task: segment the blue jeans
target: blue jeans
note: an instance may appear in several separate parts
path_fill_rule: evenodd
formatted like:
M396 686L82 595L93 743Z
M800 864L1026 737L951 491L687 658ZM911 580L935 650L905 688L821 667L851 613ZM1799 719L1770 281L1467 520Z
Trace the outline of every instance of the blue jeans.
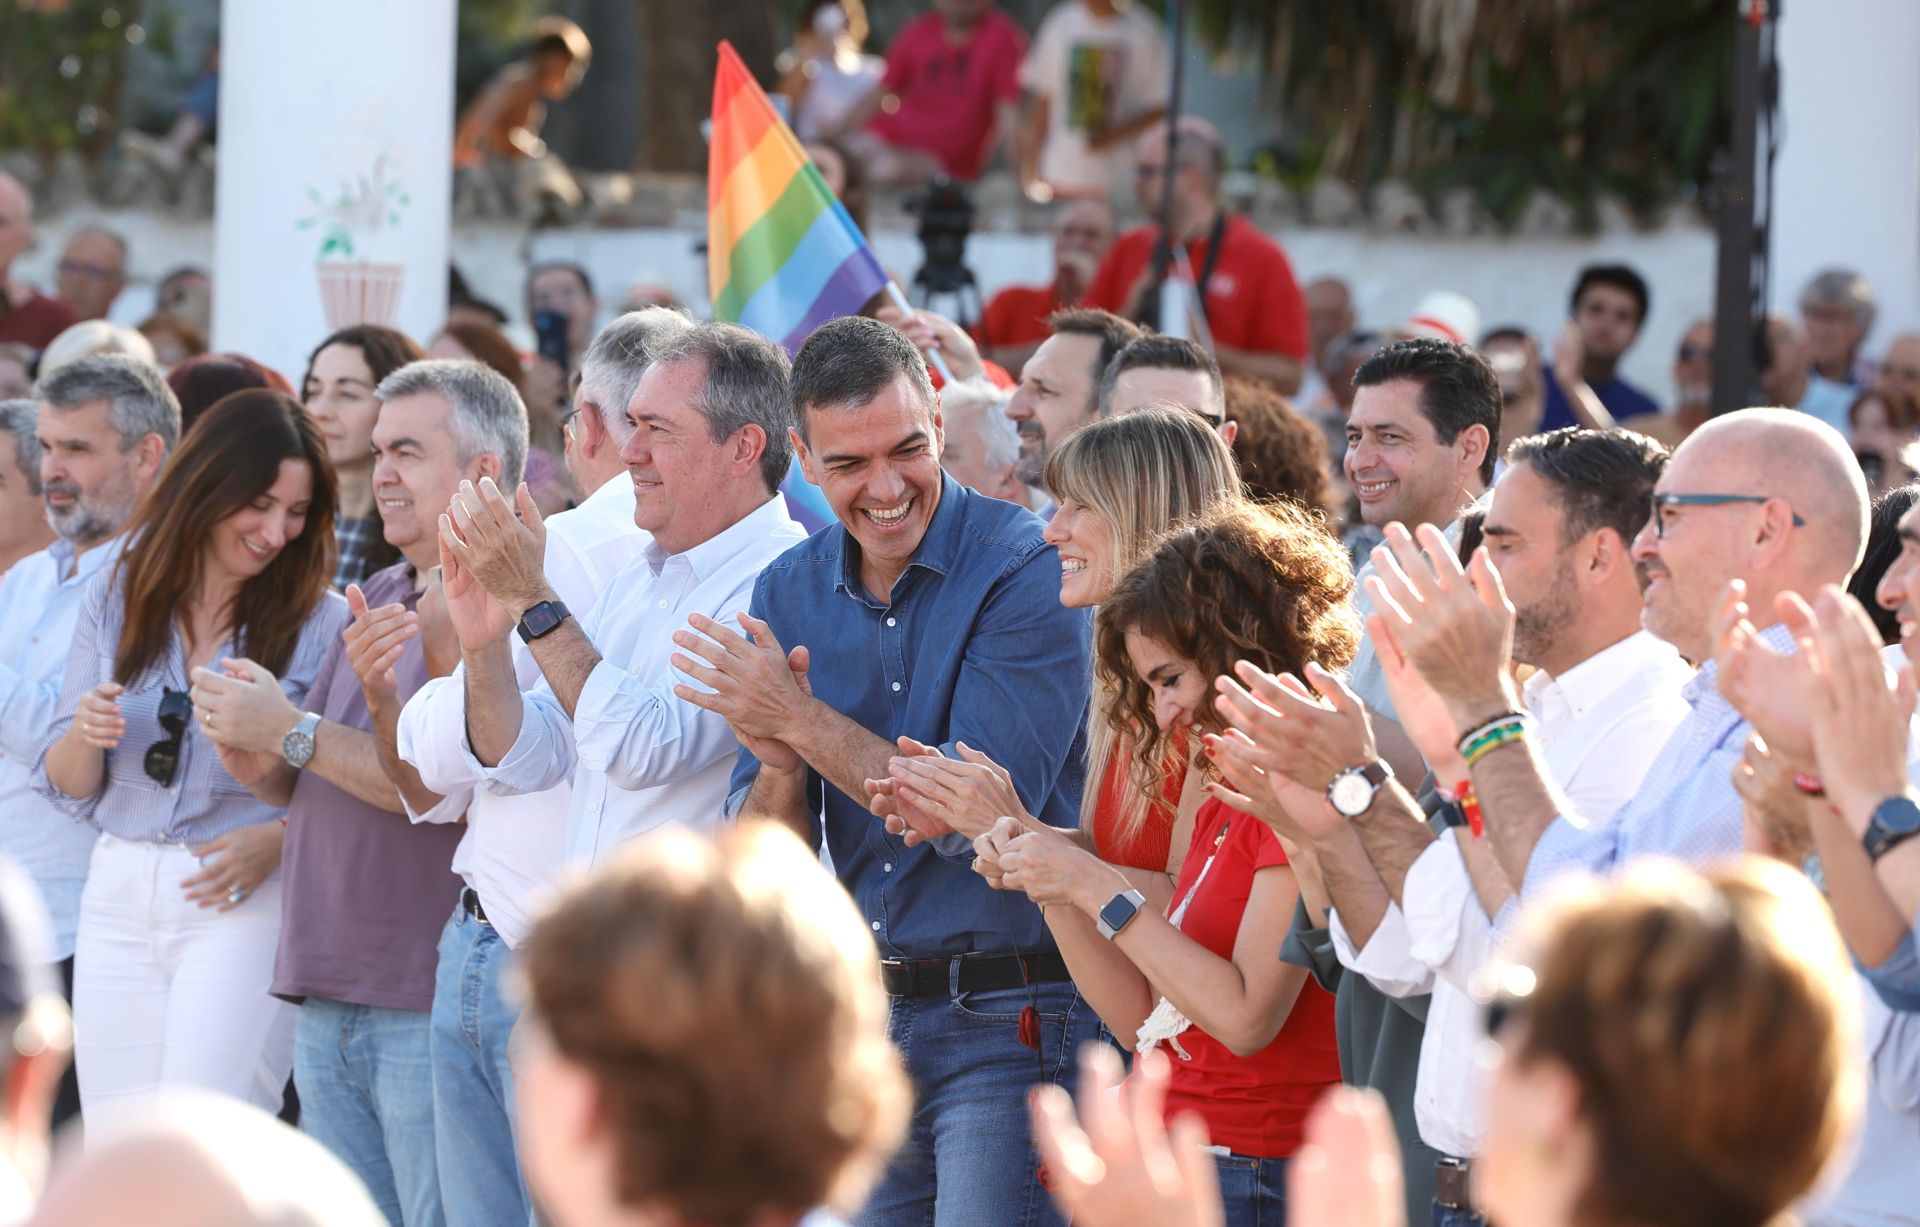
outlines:
M295 1029L294 1075L301 1102L300 1126L358 1174L393 1227L444 1227L436 1148L429 1016L423 1012L352 1004L310 996L298 1011Z
M1442 1207L1437 1200L1432 1205L1431 1227L1487 1227L1487 1221L1483 1216L1470 1209Z
M460 1227L487 1227L493 1223L521 1227L531 1221L530 1201L516 1158L513 1079L509 1061L509 1041L519 1013L503 999L499 986L513 953L492 927L471 917L457 903L440 939L431 1032L436 1149L447 1221Z
M1040 1082L1071 1086L1080 1047L1094 1040L1099 1019L1069 982L985 993L892 998L889 1033L902 1052L915 1095L915 1112L906 1139L857 1219L865 1227L1034 1227L1062 1222L1040 1180L1039 1161L1030 1137L1027 1095ZM1019 1040L1019 1014L1031 1001L1041 1015L1041 1047L1037 1053Z
M1214 1158L1221 1184L1226 1227L1284 1227L1287 1221L1287 1158L1256 1158L1233 1154L1216 1154Z

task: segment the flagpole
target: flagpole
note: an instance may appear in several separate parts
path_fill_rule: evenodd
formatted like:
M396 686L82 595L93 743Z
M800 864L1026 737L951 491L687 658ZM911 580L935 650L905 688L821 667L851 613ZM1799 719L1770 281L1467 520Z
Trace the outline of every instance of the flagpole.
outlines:
M886 291L892 303L906 320L912 320L914 309L894 280L889 278L886 285ZM956 382L951 370L937 348L930 348L925 352L929 362L941 375L944 385Z

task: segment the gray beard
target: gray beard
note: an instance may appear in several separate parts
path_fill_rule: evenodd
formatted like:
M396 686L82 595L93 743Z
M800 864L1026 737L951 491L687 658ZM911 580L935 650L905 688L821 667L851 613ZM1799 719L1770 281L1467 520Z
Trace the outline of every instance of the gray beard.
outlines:
M106 540L118 534L126 522L132 509L130 501L126 505L90 506L83 498L70 509L57 512L49 508L47 517L50 525L60 537L76 545L89 546Z

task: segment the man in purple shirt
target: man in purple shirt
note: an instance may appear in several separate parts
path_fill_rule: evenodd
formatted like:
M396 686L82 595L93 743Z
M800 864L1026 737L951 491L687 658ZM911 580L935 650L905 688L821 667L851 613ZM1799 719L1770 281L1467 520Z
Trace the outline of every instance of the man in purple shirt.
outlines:
M457 824L414 824L405 817L402 797L424 811L439 801L372 730L396 721L403 702L431 676L447 674L457 658L438 583L437 517L464 479L518 483L528 441L524 406L502 378L475 363L422 362L395 372L373 433L375 492L387 539L405 559L347 590L355 620L320 672L304 714L287 702L271 678L219 679L201 703L233 710L219 725L242 730L222 757L250 759L255 775L241 778L260 796L289 805L283 865L284 921L272 992L299 1004L294 1065L304 1128L353 1168L394 1225L438 1227L444 1223L436 1141L430 1022L440 934L462 886L450 865L463 828Z

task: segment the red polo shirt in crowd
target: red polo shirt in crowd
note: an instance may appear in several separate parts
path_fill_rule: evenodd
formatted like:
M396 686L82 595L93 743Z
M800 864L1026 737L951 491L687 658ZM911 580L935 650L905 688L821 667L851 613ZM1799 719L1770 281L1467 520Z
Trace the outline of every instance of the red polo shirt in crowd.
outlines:
M997 347L1039 343L1053 335L1047 320L1054 312L1073 306L1060 296L1057 281L1046 286L1010 286L998 292L986 306L976 332L977 339L985 345Z
M5 304L0 304L0 342L17 343L35 350L43 349L59 334L78 321L77 315L61 301L35 293L22 305L8 310Z
M1020 27L998 8L988 9L965 44L949 44L941 16L930 12L903 27L888 50L883 85L901 101L897 112L876 116L871 129L891 145L923 150L938 158L948 175L967 182L979 177L988 142L995 129L997 104L1019 98L1018 72L1025 55L1027 39Z
M1305 302L1289 262L1280 246L1241 215L1230 215L1224 227L1221 253L1207 287L1204 308L1214 341L1219 345L1263 353L1274 353L1304 361L1309 347ZM1150 265L1158 227L1145 225L1122 236L1104 259L1082 304L1122 313L1135 284ZM1206 268L1208 243L1205 237L1186 246L1196 280Z

